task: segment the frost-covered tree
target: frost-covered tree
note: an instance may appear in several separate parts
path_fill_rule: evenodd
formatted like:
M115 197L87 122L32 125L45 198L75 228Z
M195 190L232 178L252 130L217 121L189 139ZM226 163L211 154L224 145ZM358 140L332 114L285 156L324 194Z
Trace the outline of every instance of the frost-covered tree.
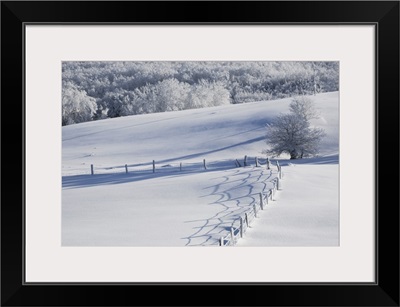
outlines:
M229 92L221 83L215 82L211 83L205 80L200 80L198 84L191 85L191 90L189 94L185 108L188 109L208 107L223 105L226 105L230 103L230 97Z
M294 100L291 106L291 113L279 115L273 122L267 125L266 142L269 148L265 151L266 153L278 156L285 153L289 154L291 159L296 159L316 155L318 152L318 148L321 141L325 134L323 129L311 126L310 119L315 117L317 113L315 111L312 107L304 109L305 108L297 108L298 104L298 100Z
M71 84L68 83L63 85L62 94L62 126L82 122L91 121L96 113L97 107L96 101L93 97L87 96L85 91L80 90Z
M157 99L157 107L156 111L159 112L172 111L183 110L187 99L187 96L190 90L190 87L187 83L181 82L174 78L161 81L155 87Z
M132 100L130 96L130 93L126 91L121 89L117 89L116 91L112 92L108 92L105 96L102 101L107 107L107 115L110 117L117 117L131 115L133 114L133 106L131 102Z
M170 61L162 62L158 61L152 62L141 61L115 62L102 61L94 62L63 61L62 66L62 78L63 84L70 84L76 90L83 92L89 100L95 99L97 106L96 113L93 118L89 116L89 120L138 114L179 110L191 108L198 108L221 105L228 103L241 103L291 97L298 95L311 95L317 92L337 91L339 87L339 62L309 62L281 61L277 62L233 61L192 61L178 62ZM63 123L76 121L72 117Z
M310 97L304 96L299 96L292 98L292 102L290 103L289 108L292 113L297 115L303 118L307 121L309 121L313 119L319 118L320 114L319 113L315 108L314 102Z

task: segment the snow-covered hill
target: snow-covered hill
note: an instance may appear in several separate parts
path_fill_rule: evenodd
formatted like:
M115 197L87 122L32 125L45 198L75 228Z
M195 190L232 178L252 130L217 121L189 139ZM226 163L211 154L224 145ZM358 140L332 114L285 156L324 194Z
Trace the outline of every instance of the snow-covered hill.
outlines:
M268 188L272 174L263 167L255 167L255 156L266 158L261 154L264 147L265 125L280 113L288 112L289 99L277 100L182 111L124 117L66 126L62 128L62 169L63 181L62 204L62 244L68 246L179 246L214 245L221 235L225 234L234 220L256 200L259 193ZM313 97L322 117L313 123L324 128L327 133L321 148L321 156L336 157L333 166L337 168L338 142L338 92L320 94ZM249 155L249 167L235 168L235 158L242 164L244 155ZM338 223L331 222L328 233L338 235ZM337 216L339 206L330 204L329 214ZM337 186L331 188L329 196L337 192ZM90 164L94 165L95 176L91 176ZM156 173L152 172L152 160L156 163ZM334 169L329 176L339 176ZM255 245L262 245L264 241L256 240ZM284 180L290 180L290 171ZM293 240L287 240L287 245L293 244ZM202 166L205 158L207 170ZM130 173L125 173L125 163ZM322 225L325 217L320 215ZM326 241L337 242L338 238Z

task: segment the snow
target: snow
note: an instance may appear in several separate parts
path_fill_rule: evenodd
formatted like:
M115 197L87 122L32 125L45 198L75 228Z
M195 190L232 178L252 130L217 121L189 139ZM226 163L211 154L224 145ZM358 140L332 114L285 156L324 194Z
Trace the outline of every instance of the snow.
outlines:
M265 125L280 113L288 112L289 99L172 112L132 116L66 126L62 128L62 173L63 179L62 202L62 246L216 246L220 237L227 234L233 222L259 200L258 195L272 187L271 180L277 175L275 167L272 171L256 166L254 156L263 157ZM276 200L267 207L254 222L243 238L238 241L238 246L336 246L339 240L338 163L338 92L315 95L316 106L320 109L322 118L312 123L325 129L328 135L322 144L321 157L299 161L280 160L285 177L282 181L282 190L276 193ZM246 154L250 166L237 168L234 161L238 159L241 165ZM94 176L90 175L90 164L94 165ZM156 170L154 174L152 160L155 160ZM207 170L202 166L205 158ZM125 163L129 172L125 174Z
M259 214L260 218L255 220L251 227L246 233L246 237L238 242L238 246L339 246L339 205L338 156L334 155L323 159L311 159L305 163L292 163L281 166L284 170L284 176L280 182L282 189L275 194L275 199ZM281 165L286 164L282 160Z
M98 175L102 178L89 182L85 179L84 188L79 181L64 180L64 184L70 186L63 189L63 241L64 245L141 246L177 246L188 245L192 246L217 244L217 240L230 228L234 219L239 217L257 197L256 193L264 190L264 181L270 177L270 172L262 168L236 168L220 171L204 171L197 173L175 173L153 176L153 174L135 179L136 175Z

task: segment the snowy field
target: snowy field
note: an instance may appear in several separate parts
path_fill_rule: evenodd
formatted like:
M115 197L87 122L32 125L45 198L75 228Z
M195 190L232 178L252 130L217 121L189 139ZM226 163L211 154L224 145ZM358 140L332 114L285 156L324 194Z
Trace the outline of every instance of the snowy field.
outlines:
M274 166L272 172L263 166L256 167L255 157L263 158L265 125L281 112L287 113L290 99L278 100L154 114L140 115L96 121L62 127L62 246L217 246L220 237L227 234L233 222L257 201L259 193L272 188L271 180L278 175ZM338 181L339 170L338 157L339 145L338 92L320 94L314 97L316 105L322 116L313 122L326 130L327 136L322 143L321 157L293 162L282 157L280 161L284 174L281 191L277 192L275 198L253 223L237 246L336 246L339 241L339 200ZM248 155L248 167L235 167L236 158L243 166L244 155ZM91 163L94 167L94 175L91 175ZM155 170L153 174L153 159Z
M238 246L339 246L339 207L338 154L294 163L288 160L280 162L284 171L284 180L282 180L282 191L275 194L275 201L259 214L259 218L252 224L244 239L238 241Z

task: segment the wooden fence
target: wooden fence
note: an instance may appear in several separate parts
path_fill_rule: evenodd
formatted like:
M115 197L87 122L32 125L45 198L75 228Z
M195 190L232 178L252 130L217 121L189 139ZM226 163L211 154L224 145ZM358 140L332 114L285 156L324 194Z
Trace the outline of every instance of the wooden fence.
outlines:
M248 210L241 216L233 221L232 226L228 234L219 238L219 246L234 246L241 237L242 239L244 235L261 210L265 210L273 199L273 197L277 191L282 189L281 184L281 180L283 176L282 169L278 161L276 161L277 173L277 177L270 181L273 183L273 188L268 189L266 193L259 193L260 200L252 204ZM154 160L150 163L131 165L126 164L122 166L111 167L102 169L123 169L127 174L130 172L129 167L146 166L142 171L156 173L157 168L156 161ZM198 163L185 163L184 166L181 161L176 167L181 172L184 168L194 170L202 169L207 170L207 165L205 158L203 161ZM269 158L263 159L254 156L255 167L265 166L267 169L271 169L272 163ZM233 161L236 167L242 167L251 166L250 162L251 158L246 155L243 160L243 165L236 159ZM92 163L90 166L91 175L94 175L95 171L94 165ZM165 166L161 166L162 167L157 169L160 170ZM212 165L213 161L209 164ZM170 164L167 165L172 167Z
M129 173L156 173L163 172L168 170L170 171L172 170L178 172L187 171L191 171L206 170L209 165L213 168L231 168L233 165L226 165L218 166L215 161L213 162L207 162L204 158L202 162L186 162L158 163L154 160L151 162L144 163L130 164L111 166L103 166L103 165L95 167L95 164L90 164L90 173L91 175L116 173L114 174Z
M250 209L237 219L233 221L232 226L228 234L220 238L219 242L219 246L234 246L241 237L242 239L247 230L258 215L261 210L265 210L273 199L274 194L275 195L276 191L281 189L281 185L282 171L279 166L279 175L271 181L273 184L273 188L268 190L265 194L259 192L260 201L252 204ZM239 226L233 226L237 224Z
M272 163L268 158L264 159L257 157L250 157L246 155L243 159L240 159L220 161L207 161L204 158L202 162L184 162L184 163L175 161L169 162L161 162L157 163L154 159L152 162L120 165L114 166L103 166L103 165L95 167L95 164L90 164L90 175L100 174L121 173L154 173L166 171L174 171L178 172L187 171L195 171L213 169L228 169L233 166L238 167L245 167L252 166L261 167L265 166L267 169L271 169ZM279 163L277 160L277 166L280 180L282 178Z

